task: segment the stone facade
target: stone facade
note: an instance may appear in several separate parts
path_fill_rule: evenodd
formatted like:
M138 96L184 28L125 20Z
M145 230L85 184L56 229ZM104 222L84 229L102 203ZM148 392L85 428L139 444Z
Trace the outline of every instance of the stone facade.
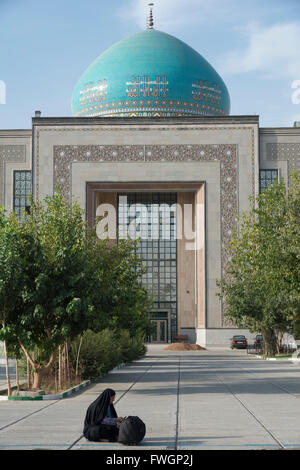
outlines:
M5 207L9 210L13 210L13 172L16 170L31 170L31 140L32 134L31 130L0 130L0 205Z
M227 117L127 118L33 118L33 131L0 131L0 201L9 209L13 208L13 188L12 179L14 169L32 169L34 199L42 199L59 188L67 199L77 200L85 210L87 218L93 218L94 209L87 198L90 191L110 191L115 194L129 185L138 190L154 189L180 191L181 200L191 199L203 206L203 216L198 217L197 231L201 233L202 244L193 255L187 255L195 267L193 276L185 271L183 263L184 253L180 255L181 268L177 275L189 278L194 290L191 294L185 283L181 283L179 318L179 333L186 333L203 345L228 345L230 336L235 332L241 333L226 322L222 306L217 296L216 280L223 277L228 256L227 247L236 226L235 214L249 209L249 197L257 194L259 190L259 169L278 169L280 178L288 179L291 169L300 167L300 128L272 129L259 129L258 116L227 116ZM190 303L194 318L184 307L186 301ZM194 191L194 196L190 196L185 191ZM185 299L187 291L191 297ZM33 151L31 156L31 142Z

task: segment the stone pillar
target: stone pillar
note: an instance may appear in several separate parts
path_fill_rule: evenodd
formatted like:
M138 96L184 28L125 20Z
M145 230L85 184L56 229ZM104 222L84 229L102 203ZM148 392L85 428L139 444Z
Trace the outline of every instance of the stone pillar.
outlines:
M190 341L195 342L196 296L196 252L192 247L194 241L190 239L187 230L195 232L196 230L195 192L178 192L177 197L177 204L181 207L182 221L177 213L177 233L178 237L177 246L177 278L178 322L178 334L188 335ZM186 205L190 205L191 209L190 213L192 217L191 223L188 223L188 227L183 223L188 210Z

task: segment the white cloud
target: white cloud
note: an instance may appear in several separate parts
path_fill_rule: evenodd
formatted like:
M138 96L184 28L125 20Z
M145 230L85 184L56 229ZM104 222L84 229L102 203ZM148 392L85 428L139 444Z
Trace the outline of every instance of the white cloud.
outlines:
M266 77L288 77L293 80L300 79L300 56L299 52L300 22L291 22L289 23L281 23L263 27L256 24L248 25L245 34L247 43L245 47L241 47L232 51L222 58L221 68L224 73L233 74L249 72L260 72Z

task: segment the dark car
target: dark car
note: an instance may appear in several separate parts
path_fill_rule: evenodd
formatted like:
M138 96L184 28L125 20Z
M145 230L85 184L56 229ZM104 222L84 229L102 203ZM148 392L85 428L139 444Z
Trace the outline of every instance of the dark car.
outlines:
M243 335L236 335L232 337L231 342L231 349L237 348L238 349L246 349L247 347L247 340L245 336Z
M254 344L255 348L261 348L263 341L263 336L261 334L257 334L255 338L254 339Z

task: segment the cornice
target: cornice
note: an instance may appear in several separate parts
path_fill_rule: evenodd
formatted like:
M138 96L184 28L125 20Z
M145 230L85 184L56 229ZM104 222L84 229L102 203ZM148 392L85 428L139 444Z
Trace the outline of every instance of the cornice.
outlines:
M32 122L33 126L46 126L57 125L61 126L66 125L74 126L91 125L117 126L124 125L130 126L143 125L153 126L159 124L170 125L199 124L197 125L210 124L259 124L259 116L196 116L184 116L182 117L134 117L127 118L121 117L88 117L84 118L72 117L44 117L32 118Z

